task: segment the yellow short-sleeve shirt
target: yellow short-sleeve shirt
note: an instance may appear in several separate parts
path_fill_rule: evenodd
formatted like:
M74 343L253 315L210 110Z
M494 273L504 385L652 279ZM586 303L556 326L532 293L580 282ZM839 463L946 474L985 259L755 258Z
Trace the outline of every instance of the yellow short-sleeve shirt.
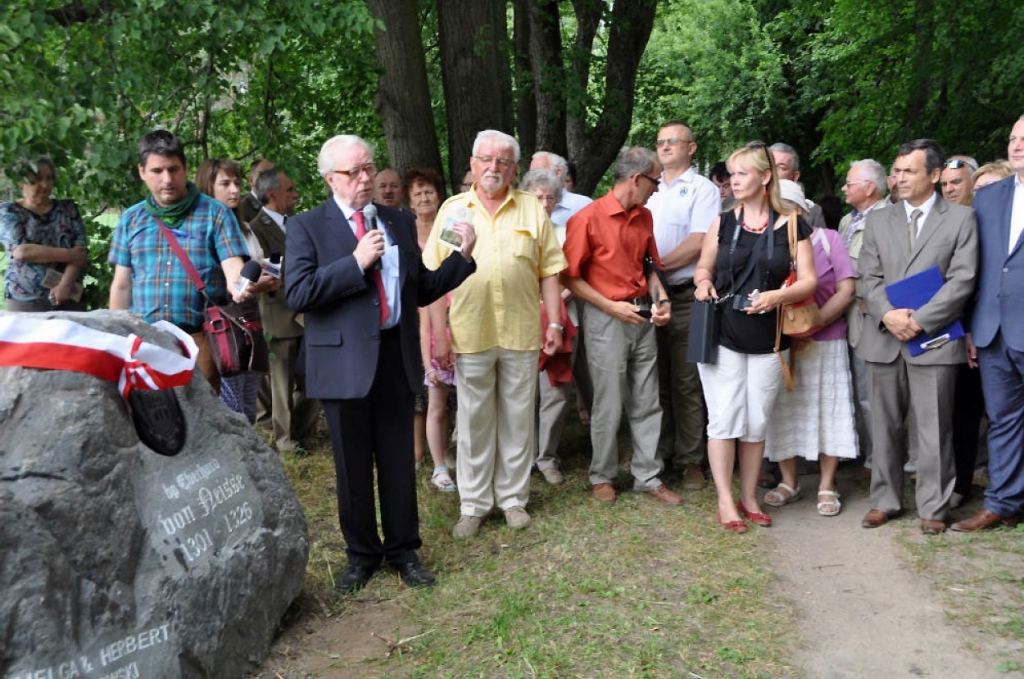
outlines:
M439 232L460 207L472 210L477 239L473 254L478 270L451 293L450 323L452 346L456 353L478 353L497 347L514 350L539 350L542 346L540 322L540 279L558 274L567 266L551 222L542 204L531 194L511 189L493 218L478 200L475 185L469 191L449 198L440 208L423 253L424 265L435 270L452 251L438 239Z

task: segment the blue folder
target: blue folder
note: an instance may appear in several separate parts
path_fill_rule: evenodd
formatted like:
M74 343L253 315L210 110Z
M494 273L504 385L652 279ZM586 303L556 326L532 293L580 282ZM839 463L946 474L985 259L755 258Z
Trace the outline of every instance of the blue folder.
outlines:
M928 303L944 284L944 279L938 267L934 266L921 272L889 285L885 288L889 301L895 308L916 310ZM960 320L957 319L932 335L923 332L906 343L911 356L918 356L930 349L935 349L951 341L964 337L965 332Z

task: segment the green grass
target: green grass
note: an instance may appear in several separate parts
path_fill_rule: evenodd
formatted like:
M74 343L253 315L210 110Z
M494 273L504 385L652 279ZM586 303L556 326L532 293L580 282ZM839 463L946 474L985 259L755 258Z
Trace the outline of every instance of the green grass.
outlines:
M990 653L994 670L1003 673L1024 672L1024 530L1024 524L1014 529L999 529L972 534L947 533L937 538L926 539L917 534L903 533L902 542L907 558L914 567L935 583L944 600L946 613L952 625L969 633L967 637L996 638L995 651Z
M435 588L415 591L403 587L394 575L377 575L358 597L340 597L333 591L333 580L345 566L344 543L337 525L333 467L326 444L309 456L285 458L286 469L309 519L311 548L305 591L298 608L304 616L345 615L385 601L398 602L406 614L401 622L421 635L387 659L384 652L354 664L339 659L334 671L400 677L691 677L786 677L798 674L787 662L785 634L791 625L792 611L772 597L772 572L764 565L758 530L737 537L714 524L714 489L686 494L683 508L667 507L631 493L622 493L614 506L599 505L588 496L586 442L578 426L566 433L566 484L553 488L534 475L529 510L535 522L526 531L510 531L500 516L485 522L477 538L455 542L450 533L459 513L457 494L442 494L430 487L428 473L420 473L421 558L439 577Z

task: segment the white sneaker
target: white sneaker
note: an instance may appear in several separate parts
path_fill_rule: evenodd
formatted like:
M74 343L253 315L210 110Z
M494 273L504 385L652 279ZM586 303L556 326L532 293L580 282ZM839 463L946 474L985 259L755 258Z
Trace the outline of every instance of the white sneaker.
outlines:
M510 528L518 530L523 529L529 526L531 522L530 516L524 508L519 506L515 506L505 510L504 513L507 524Z
M459 520L453 530L453 537L457 539L463 539L475 536L479 531L480 526L482 522L482 517L478 517L469 515L461 515Z
M549 484L556 485L563 483L564 477L560 470L552 467L553 468L542 468L540 470L544 478Z

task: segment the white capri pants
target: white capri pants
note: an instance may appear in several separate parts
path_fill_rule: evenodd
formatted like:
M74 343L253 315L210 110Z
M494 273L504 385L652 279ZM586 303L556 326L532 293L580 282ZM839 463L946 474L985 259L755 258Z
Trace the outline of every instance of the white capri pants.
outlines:
M784 378L777 354L744 354L719 346L717 364L698 364L699 371L708 413L707 438L721 440L738 439L743 442L760 442L765 440L768 419L771 415L779 390L784 388ZM789 349L781 353L788 360Z

